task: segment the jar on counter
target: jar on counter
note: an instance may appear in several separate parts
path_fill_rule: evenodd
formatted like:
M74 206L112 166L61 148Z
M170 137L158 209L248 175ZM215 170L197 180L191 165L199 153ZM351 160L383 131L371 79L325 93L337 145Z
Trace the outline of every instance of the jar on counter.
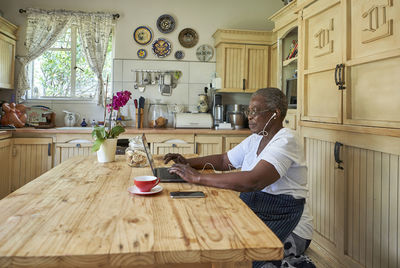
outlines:
M132 167L144 167L148 165L147 157L143 144L141 137L142 136L136 136L136 137L129 139L129 147L125 150L125 154L126 160L128 165Z
M157 100L155 104L150 104L148 114L148 127L151 128L165 128L167 127L168 119L168 109L166 104L162 104L161 105L160 100Z

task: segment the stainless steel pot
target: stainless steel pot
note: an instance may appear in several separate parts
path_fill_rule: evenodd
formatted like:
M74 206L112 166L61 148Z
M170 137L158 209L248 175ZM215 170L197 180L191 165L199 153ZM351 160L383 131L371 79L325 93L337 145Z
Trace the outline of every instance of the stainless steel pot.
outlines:
M233 125L235 129L240 129L244 128L245 122L245 114L244 116L243 112L233 111L235 112L229 112L229 122Z

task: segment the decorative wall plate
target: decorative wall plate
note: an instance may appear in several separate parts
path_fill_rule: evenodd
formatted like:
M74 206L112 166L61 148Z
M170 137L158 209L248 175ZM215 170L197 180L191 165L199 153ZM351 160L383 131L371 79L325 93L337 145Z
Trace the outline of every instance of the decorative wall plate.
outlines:
M175 58L179 60L183 59L185 55L183 51L179 50L177 51L176 51L174 55L175 55Z
M199 60L205 62L209 61L213 56L213 52L214 52L213 48L210 45L204 44L200 46L199 46L196 51L196 55Z
M147 54L147 51L144 49L139 49L137 52L137 56L142 59L146 58Z
M161 33L168 33L172 32L175 28L175 21L173 17L167 14L164 14L159 17L156 24L158 29Z
M171 46L170 42L165 39L161 38L159 38L153 42L152 47L153 52L157 57L161 58L165 57L169 55L171 51Z
M136 28L133 35L134 39L138 44L142 45L146 45L152 41L153 35L150 29L145 26L140 26Z
M198 40L198 35L196 31L190 28L185 28L179 33L179 37L178 38L181 45L186 48L190 48L195 46L197 44Z

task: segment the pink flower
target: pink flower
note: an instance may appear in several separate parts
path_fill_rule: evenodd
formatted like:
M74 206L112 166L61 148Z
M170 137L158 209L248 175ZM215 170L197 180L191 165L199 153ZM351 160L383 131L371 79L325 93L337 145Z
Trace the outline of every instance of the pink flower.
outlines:
M112 105L113 110L118 110L122 107L125 106L131 97L131 92L127 91L119 91L113 96ZM107 106L108 108L108 105Z

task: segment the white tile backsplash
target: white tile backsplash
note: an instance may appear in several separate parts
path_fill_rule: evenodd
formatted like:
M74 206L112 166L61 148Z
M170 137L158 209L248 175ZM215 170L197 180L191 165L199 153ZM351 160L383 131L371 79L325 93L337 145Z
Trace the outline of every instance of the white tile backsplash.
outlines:
M215 63L201 62L191 62L190 66L189 75L190 83L202 83L209 84L211 81L215 73L215 69L216 67Z
M132 98L139 98L140 95L146 98L146 103L155 103L157 99L160 99L162 103L171 104L182 104L186 106L186 110L196 110L197 103L199 94L204 92L204 87L209 85L215 72L215 62L202 62L182 61L160 60L147 60L125 59L115 59L114 64L118 67L114 70L114 77L122 80L114 80L113 84L114 86L113 92L124 90L128 90L132 92ZM172 96L162 96L157 85L147 85L143 93L134 88L135 74L135 70L158 70L162 71L175 70L183 72L181 77L180 77L176 88L172 89ZM122 75L115 73L121 71Z

